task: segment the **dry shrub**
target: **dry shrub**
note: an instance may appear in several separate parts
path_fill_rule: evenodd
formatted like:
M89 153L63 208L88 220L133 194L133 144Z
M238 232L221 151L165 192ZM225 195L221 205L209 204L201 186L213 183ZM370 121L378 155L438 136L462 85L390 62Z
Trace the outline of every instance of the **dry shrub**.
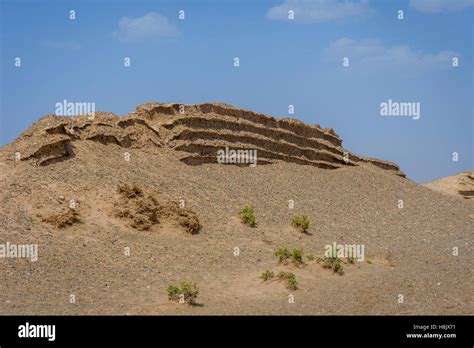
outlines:
M67 226L70 226L76 223L80 222L79 216L76 210L69 208L68 209L64 211L64 210L58 213L54 213L46 217L42 217L42 221L50 224L58 228L63 228Z
M130 226L139 230L149 230L154 224L158 223L158 215L160 207L156 199L148 194L144 193L142 189L136 185L123 184L118 186L118 192L120 196L119 200L115 205L114 215L121 218L128 219Z
M126 198L131 199L144 196L143 195L143 191L140 187L135 184L131 185L127 184L119 184L118 187L117 192L122 196Z
M180 208L178 203L171 201L161 206L160 211L160 217L167 218L175 220L178 224L184 228L187 233L192 234L197 234L201 227L199 220L195 212L190 209L186 208Z
M185 208L180 208L176 202L168 202L164 204L160 204L155 198L136 185L123 184L118 186L118 192L120 196L120 200L116 203L114 215L121 218L129 219L131 227L141 230L149 230L154 224L159 223L159 219L166 219L174 221L184 228L187 233L192 234L198 233L201 227L198 219L196 215L192 210Z

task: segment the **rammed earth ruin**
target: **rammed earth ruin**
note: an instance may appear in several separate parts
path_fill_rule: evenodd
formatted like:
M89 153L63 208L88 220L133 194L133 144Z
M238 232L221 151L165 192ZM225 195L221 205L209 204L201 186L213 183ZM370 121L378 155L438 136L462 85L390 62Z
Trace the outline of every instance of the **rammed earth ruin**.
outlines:
M313 166L325 169L333 169L364 164L374 165L398 176L405 176L395 163L356 155L343 148L341 138L330 128L323 128L318 125L309 125L294 119L284 118L280 119L221 103L211 103L192 105L152 103L138 105L135 111L120 117L112 113L96 112L93 118L85 116L65 117L47 114L6 148L12 153L8 160L18 159L42 166L73 158L77 150L75 146L76 142L89 141L121 147L124 151L135 148L155 150L166 149L175 151L178 159L188 165L199 165L207 163L256 164L258 155L258 164L270 164L280 161Z

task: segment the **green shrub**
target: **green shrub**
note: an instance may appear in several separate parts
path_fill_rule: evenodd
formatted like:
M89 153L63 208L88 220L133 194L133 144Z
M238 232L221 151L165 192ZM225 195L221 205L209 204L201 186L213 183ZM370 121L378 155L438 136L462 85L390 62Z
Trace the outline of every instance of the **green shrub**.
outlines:
M287 263L287 259L289 258L291 254L290 250L286 247L281 247L274 251L273 255L277 257L279 263Z
M334 272L340 274L338 275L342 275L344 274L342 262L340 258L336 257L324 257L323 262L323 268L328 269L332 269L333 271Z
M277 277L281 280L286 280L287 284L287 288L291 289L292 290L298 290L296 278L295 274L291 272L286 272L282 271L278 273Z
M172 285L168 286L167 291L169 300L178 301L182 298L186 303L190 305L194 305L198 294L199 293L197 287L193 282L189 281L184 281L180 284L182 288Z
M293 290L297 290L298 289L297 284L296 278L294 274L292 273L291 272L291 276L287 278L288 283L288 287Z
M253 209L253 207L249 206L245 206L239 213L239 215L243 223L253 227L256 225L256 215Z
M270 279L274 278L274 272L272 271L266 270L268 271L263 272L260 278L264 280L262 281L268 281L266 280Z
M293 217L291 221L293 223L291 224L302 231L300 232L307 232L307 230L309 227L310 222L307 216L303 215L297 215Z
M309 254L306 256L308 261L312 261L316 258L311 254Z
M288 263L288 259L291 259L291 261L294 265L298 266L304 264L303 257L303 251L302 249L292 248L294 249L289 249L286 247L281 247L276 250L275 250L273 254L277 257L279 263L287 264Z
M180 294L181 294L181 289L175 286L171 285L169 285L167 289L168 297L171 300L176 300L178 299Z
M181 283L181 288L183 295L184 293L185 301L190 304L194 304L198 294L199 293L197 287L193 282L189 281L185 281Z
M303 257L303 250L301 249L295 249L297 248L290 250L290 255L291 261L292 263L298 266L304 264Z

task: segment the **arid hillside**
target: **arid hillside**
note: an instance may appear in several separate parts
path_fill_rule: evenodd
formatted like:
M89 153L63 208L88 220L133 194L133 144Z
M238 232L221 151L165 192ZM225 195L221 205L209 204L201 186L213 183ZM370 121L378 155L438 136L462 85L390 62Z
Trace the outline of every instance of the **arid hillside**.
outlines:
M404 176L396 164L383 160L365 158L343 149L340 137L331 129L287 119L279 119L217 103L189 105L149 103L138 106L134 112L123 116L107 113L70 117L45 116L0 151L0 245L37 245L37 260L4 255L0 260L0 314L286 314L295 315L370 314L474 314L471 264L474 212L472 200L449 196L417 184ZM257 151L256 166L241 162L219 163L219 151L226 149ZM199 290L193 306L170 297L170 284L183 288L182 281L192 281ZM326 246L334 244L364 246L362 258L325 257ZM243 222L241 211L245 206L252 207L256 218L255 227ZM305 216L309 223L306 229L295 223L295 216Z
M447 177L424 184L424 186L444 194L470 199L474 198L474 171L467 171L456 175Z

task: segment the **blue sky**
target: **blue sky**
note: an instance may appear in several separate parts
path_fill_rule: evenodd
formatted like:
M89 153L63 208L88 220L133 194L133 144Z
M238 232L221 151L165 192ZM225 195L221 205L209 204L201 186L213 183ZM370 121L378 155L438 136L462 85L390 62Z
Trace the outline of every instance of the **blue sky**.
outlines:
M192 103L219 101L280 117L291 117L333 128L342 137L344 147L358 154L397 162L409 177L421 183L474 168L474 105L473 34L474 8L472 0L410 0L390 1L374 0L252 1L248 0L166 1L120 1L63 0L23 1L1 0L1 87L0 146L10 142L42 115L55 112L55 104L65 99L74 102L95 102L96 110L125 114L141 103L150 101ZM418 121L408 117L384 117L380 115L380 104L389 100L420 103L421 115ZM342 57L349 57L349 67L342 67ZM459 57L459 67L452 67L453 56ZM295 115L288 115L289 104L295 105ZM130 57L131 67L124 67L124 57ZM397 19L398 10L404 10L404 20ZM76 20L69 19L69 10L75 10ZM185 20L178 19L180 9L185 11ZM21 67L15 67L15 57L21 58ZM233 66L235 56L240 59L240 67ZM294 19L288 19L288 10L294 10ZM452 160L453 152L460 154L457 162Z

